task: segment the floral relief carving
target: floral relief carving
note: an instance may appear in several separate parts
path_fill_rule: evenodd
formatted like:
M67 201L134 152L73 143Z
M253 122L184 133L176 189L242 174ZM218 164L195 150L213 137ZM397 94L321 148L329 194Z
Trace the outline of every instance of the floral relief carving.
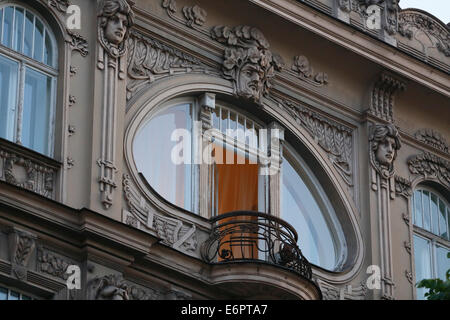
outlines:
M272 53L269 49L269 43L263 35L257 28L248 26L239 26L232 28L224 26L215 26L211 32L211 37L226 46L224 52L224 59L222 67L223 76L233 82L235 95L259 103L262 97L268 95L276 71L281 71L284 65L282 58L278 55Z
M309 59L304 56L294 56L294 63L291 69L295 72L295 76L300 79L304 80L313 85L318 86L322 86L328 84L328 76L326 73L322 72L315 73L313 69L310 64Z
M432 178L436 179L446 186L450 188L450 162L435 155L427 152L411 157L408 161L408 166L411 173L424 176L425 179Z
M395 175L395 191L397 195L400 195L406 198L409 198L411 195L412 197L412 191L411 182L404 178L399 176Z
M48 198L54 198L54 194L56 170L55 168L38 163L31 159L9 151L0 148L0 179L16 186L32 191Z
M125 174L123 178L123 187L125 200L128 207L128 211L124 210L122 220L124 223L144 231L154 233L161 239L163 243L175 249L179 249L188 252L194 253L198 248L197 231L195 225L185 223L177 219L161 215L153 212L146 200L134 186L129 176Z
M446 140L440 133L435 130L431 129L420 129L422 130L418 130L415 134L416 139L427 144L428 145L432 147L440 150L446 153L449 153L449 148L448 144Z
M207 12L203 9L197 5L191 6L184 6L182 10L183 15L184 19L177 16L177 7L176 0L162 0L162 6L166 11L169 17L178 22L203 33L207 33L207 31L201 28L206 22Z
M336 286L319 279L318 278L317 282L322 292L323 300L364 300L367 292L367 288L364 282L362 282L357 286L353 287L352 285Z
M90 300L159 300L164 298L164 293L154 289L146 288L141 288L132 284L125 280L119 275L114 275L112 274L101 277L97 277L90 281L88 293Z
M213 70L201 64L200 60L189 55L179 50L170 47L156 40L142 35L137 32L132 32L128 42L129 51L128 60L128 72L127 93L127 99L131 99L133 95L145 86L160 78L176 74L195 72L204 73L213 72Z
M43 273L46 273L55 277L59 278L66 281L69 275L66 272L67 268L71 263L51 252L47 251L42 248L39 248L38 253L38 270Z
M27 271L30 258L34 251L35 247L35 242L36 236L27 232L12 228L9 234L9 242L10 254L11 258L12 272L15 277L20 280L26 280L27 275Z
M86 57L89 53L87 41L83 36L77 33L70 31L68 31L69 37L69 39L65 41L68 42L73 52L74 51L78 51L82 57Z
M409 39L414 39L420 42L428 41L432 40L432 46L435 48L447 57L450 57L450 33L447 27L439 21L437 21L426 14L415 10L402 10L399 15L399 33L400 35ZM428 36L424 39L418 34L422 32ZM427 51L423 53L427 55Z
M48 0L48 4L53 7L54 7L59 11L62 13L66 14L67 10L67 9L70 5L70 2L67 0Z
M330 120L325 117L305 108L287 101L279 102L286 111L295 119L297 123L306 128L311 135L316 141L327 153L329 158L341 176L349 187L353 187L353 130L336 122Z

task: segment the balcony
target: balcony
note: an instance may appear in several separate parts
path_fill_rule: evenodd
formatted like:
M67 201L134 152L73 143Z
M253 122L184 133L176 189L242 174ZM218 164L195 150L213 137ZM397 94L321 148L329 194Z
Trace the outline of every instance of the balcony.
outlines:
M231 213L222 214L212 219L213 229L209 237L203 244L201 250L202 257L205 262L212 264L240 263L257 262L274 265L294 272L307 280L311 280L312 274L311 266L307 260L303 255L297 244L298 236L295 230L291 225L279 218L264 213L244 211L229 212Z

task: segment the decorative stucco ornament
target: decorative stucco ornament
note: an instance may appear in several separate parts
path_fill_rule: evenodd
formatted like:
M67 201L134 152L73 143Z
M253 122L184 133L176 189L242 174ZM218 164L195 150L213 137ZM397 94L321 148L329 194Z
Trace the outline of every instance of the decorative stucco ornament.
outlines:
M126 40L129 36L130 28L134 23L134 14L126 0L104 0L101 5L98 14L98 40L102 46L111 57L117 58L124 55L126 51Z
M394 161L401 146L401 144L398 131L393 124L377 124L372 126L369 138L370 144L370 160L373 167L385 180L393 176L394 172Z
M212 38L226 45L224 53L224 61L222 67L223 76L233 82L236 95L253 101L259 103L263 95L267 95L271 86L271 80L275 75L275 71L281 71L284 65L282 58L278 55L272 53L269 49L269 44L261 31L254 27L246 26L239 26L232 28L224 26L217 26L212 29L211 34Z

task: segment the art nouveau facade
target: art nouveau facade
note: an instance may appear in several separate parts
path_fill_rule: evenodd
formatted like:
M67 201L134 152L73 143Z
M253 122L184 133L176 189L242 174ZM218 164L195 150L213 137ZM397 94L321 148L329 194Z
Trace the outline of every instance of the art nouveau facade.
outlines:
M402 8L398 1L288 0L213 1L199 0L104 0L0 0L0 299L417 299L424 295L413 285L422 278L441 277L450 266L446 255L450 247L450 154L447 142L450 138L450 27L424 11ZM81 269L80 290L66 288L71 264ZM67 22L77 10L67 12L70 4L80 7L81 29L69 29ZM376 2L381 24L373 29L366 9Z

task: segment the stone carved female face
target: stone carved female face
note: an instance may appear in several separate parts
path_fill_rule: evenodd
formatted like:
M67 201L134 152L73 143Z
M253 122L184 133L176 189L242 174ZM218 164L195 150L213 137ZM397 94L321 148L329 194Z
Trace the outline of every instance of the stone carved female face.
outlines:
M117 13L108 19L106 23L105 30L105 36L107 40L111 43L115 45L119 45L124 39L127 31L128 18L125 14L121 13Z
M383 141L378 144L378 148L376 151L375 155L378 162L383 165L388 166L392 163L396 156L396 142L394 138L389 136L387 136L384 141Z
M378 171L387 177L392 175L394 172L394 161L397 155L397 150L399 150L401 146L398 130L391 124L383 125L379 124L372 127L370 137L371 152L370 156L372 164L375 168Z

